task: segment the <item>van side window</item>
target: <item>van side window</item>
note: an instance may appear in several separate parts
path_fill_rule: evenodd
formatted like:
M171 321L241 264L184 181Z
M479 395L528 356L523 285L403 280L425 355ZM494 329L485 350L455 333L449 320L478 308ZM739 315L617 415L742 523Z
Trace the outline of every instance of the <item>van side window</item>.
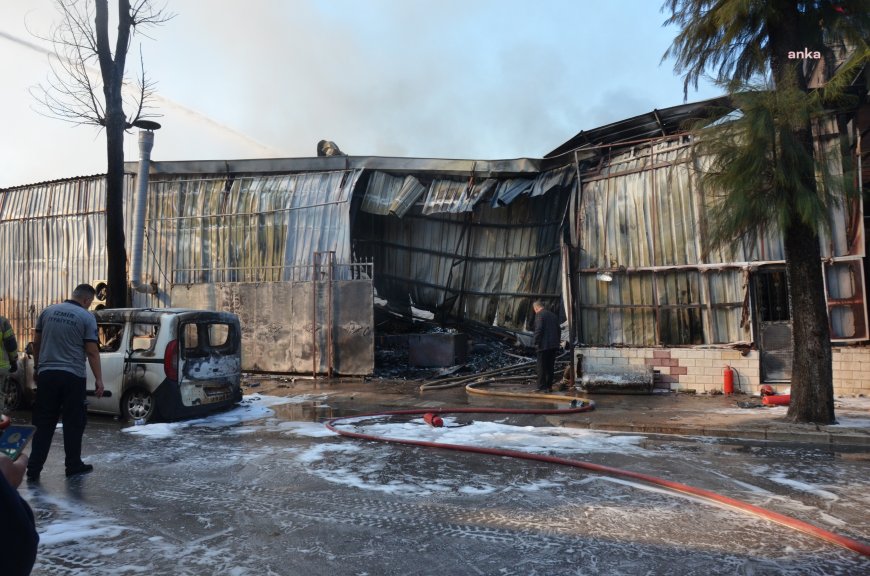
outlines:
M135 352L140 353L153 351L157 338L159 328L159 324L143 323L134 323L132 326L132 336L131 349Z
M124 329L124 324L98 323L98 344L100 352L117 352L121 347Z

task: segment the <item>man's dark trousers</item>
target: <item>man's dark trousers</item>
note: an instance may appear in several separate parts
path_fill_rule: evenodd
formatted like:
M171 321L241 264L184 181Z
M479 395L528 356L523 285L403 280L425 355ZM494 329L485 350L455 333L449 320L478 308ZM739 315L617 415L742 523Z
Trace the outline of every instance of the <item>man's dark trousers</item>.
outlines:
M65 371L57 370L40 371L38 376L36 402L33 411L32 422L37 428L32 444L32 448L28 464L28 470L37 473L41 471L49 453L54 433L61 415L63 419L63 431L65 455L65 465L68 470L81 465L82 438L86 424L86 379Z
M537 361L538 389L544 389L548 390L552 389L554 379L555 359L559 349L550 349L548 350L542 350L537 352Z

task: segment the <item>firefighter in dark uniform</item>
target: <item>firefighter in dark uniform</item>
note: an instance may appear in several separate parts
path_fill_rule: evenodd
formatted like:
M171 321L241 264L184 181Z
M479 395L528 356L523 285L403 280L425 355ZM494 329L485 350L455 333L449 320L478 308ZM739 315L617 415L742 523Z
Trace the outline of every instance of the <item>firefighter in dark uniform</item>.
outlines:
M554 380L555 359L560 347L560 339L561 333L558 318L554 313L546 309L541 301L534 301L533 308L535 313L534 328L534 342L537 352L537 392L551 392Z

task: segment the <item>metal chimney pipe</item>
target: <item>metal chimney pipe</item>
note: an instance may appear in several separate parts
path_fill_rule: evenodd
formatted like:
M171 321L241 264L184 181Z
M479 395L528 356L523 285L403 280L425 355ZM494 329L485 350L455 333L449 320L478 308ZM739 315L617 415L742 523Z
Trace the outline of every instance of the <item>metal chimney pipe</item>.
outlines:
M140 154L137 178L137 190L135 200L134 222L131 263L131 287L134 291L142 293L153 294L157 292L155 285L142 283L141 276L144 247L144 239L147 193L148 188L150 161L150 156L154 140L154 133L152 129L146 129L139 132L138 141Z

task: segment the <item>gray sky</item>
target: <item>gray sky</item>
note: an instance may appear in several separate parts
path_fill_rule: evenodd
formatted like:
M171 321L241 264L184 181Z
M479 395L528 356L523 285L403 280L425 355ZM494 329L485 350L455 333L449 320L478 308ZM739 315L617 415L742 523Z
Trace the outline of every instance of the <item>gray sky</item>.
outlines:
M139 37L148 77L157 82L156 112L162 114L152 156L154 160L228 159L314 156L317 140L331 139L350 155L494 159L542 156L578 132L642 113L683 103L682 80L674 74L672 61L659 62L677 31L661 26L666 17L656 0L185 0L166 1L175 18ZM6 0L0 4L0 102L6 115L0 150L0 188L105 171L105 138L99 130L44 117L28 89L48 80L48 46L29 31L46 35L58 17L52 0ZM720 95L720 89L707 84L689 94L690 102ZM127 138L126 159L137 159L135 133ZM138 64L138 42L127 64Z

